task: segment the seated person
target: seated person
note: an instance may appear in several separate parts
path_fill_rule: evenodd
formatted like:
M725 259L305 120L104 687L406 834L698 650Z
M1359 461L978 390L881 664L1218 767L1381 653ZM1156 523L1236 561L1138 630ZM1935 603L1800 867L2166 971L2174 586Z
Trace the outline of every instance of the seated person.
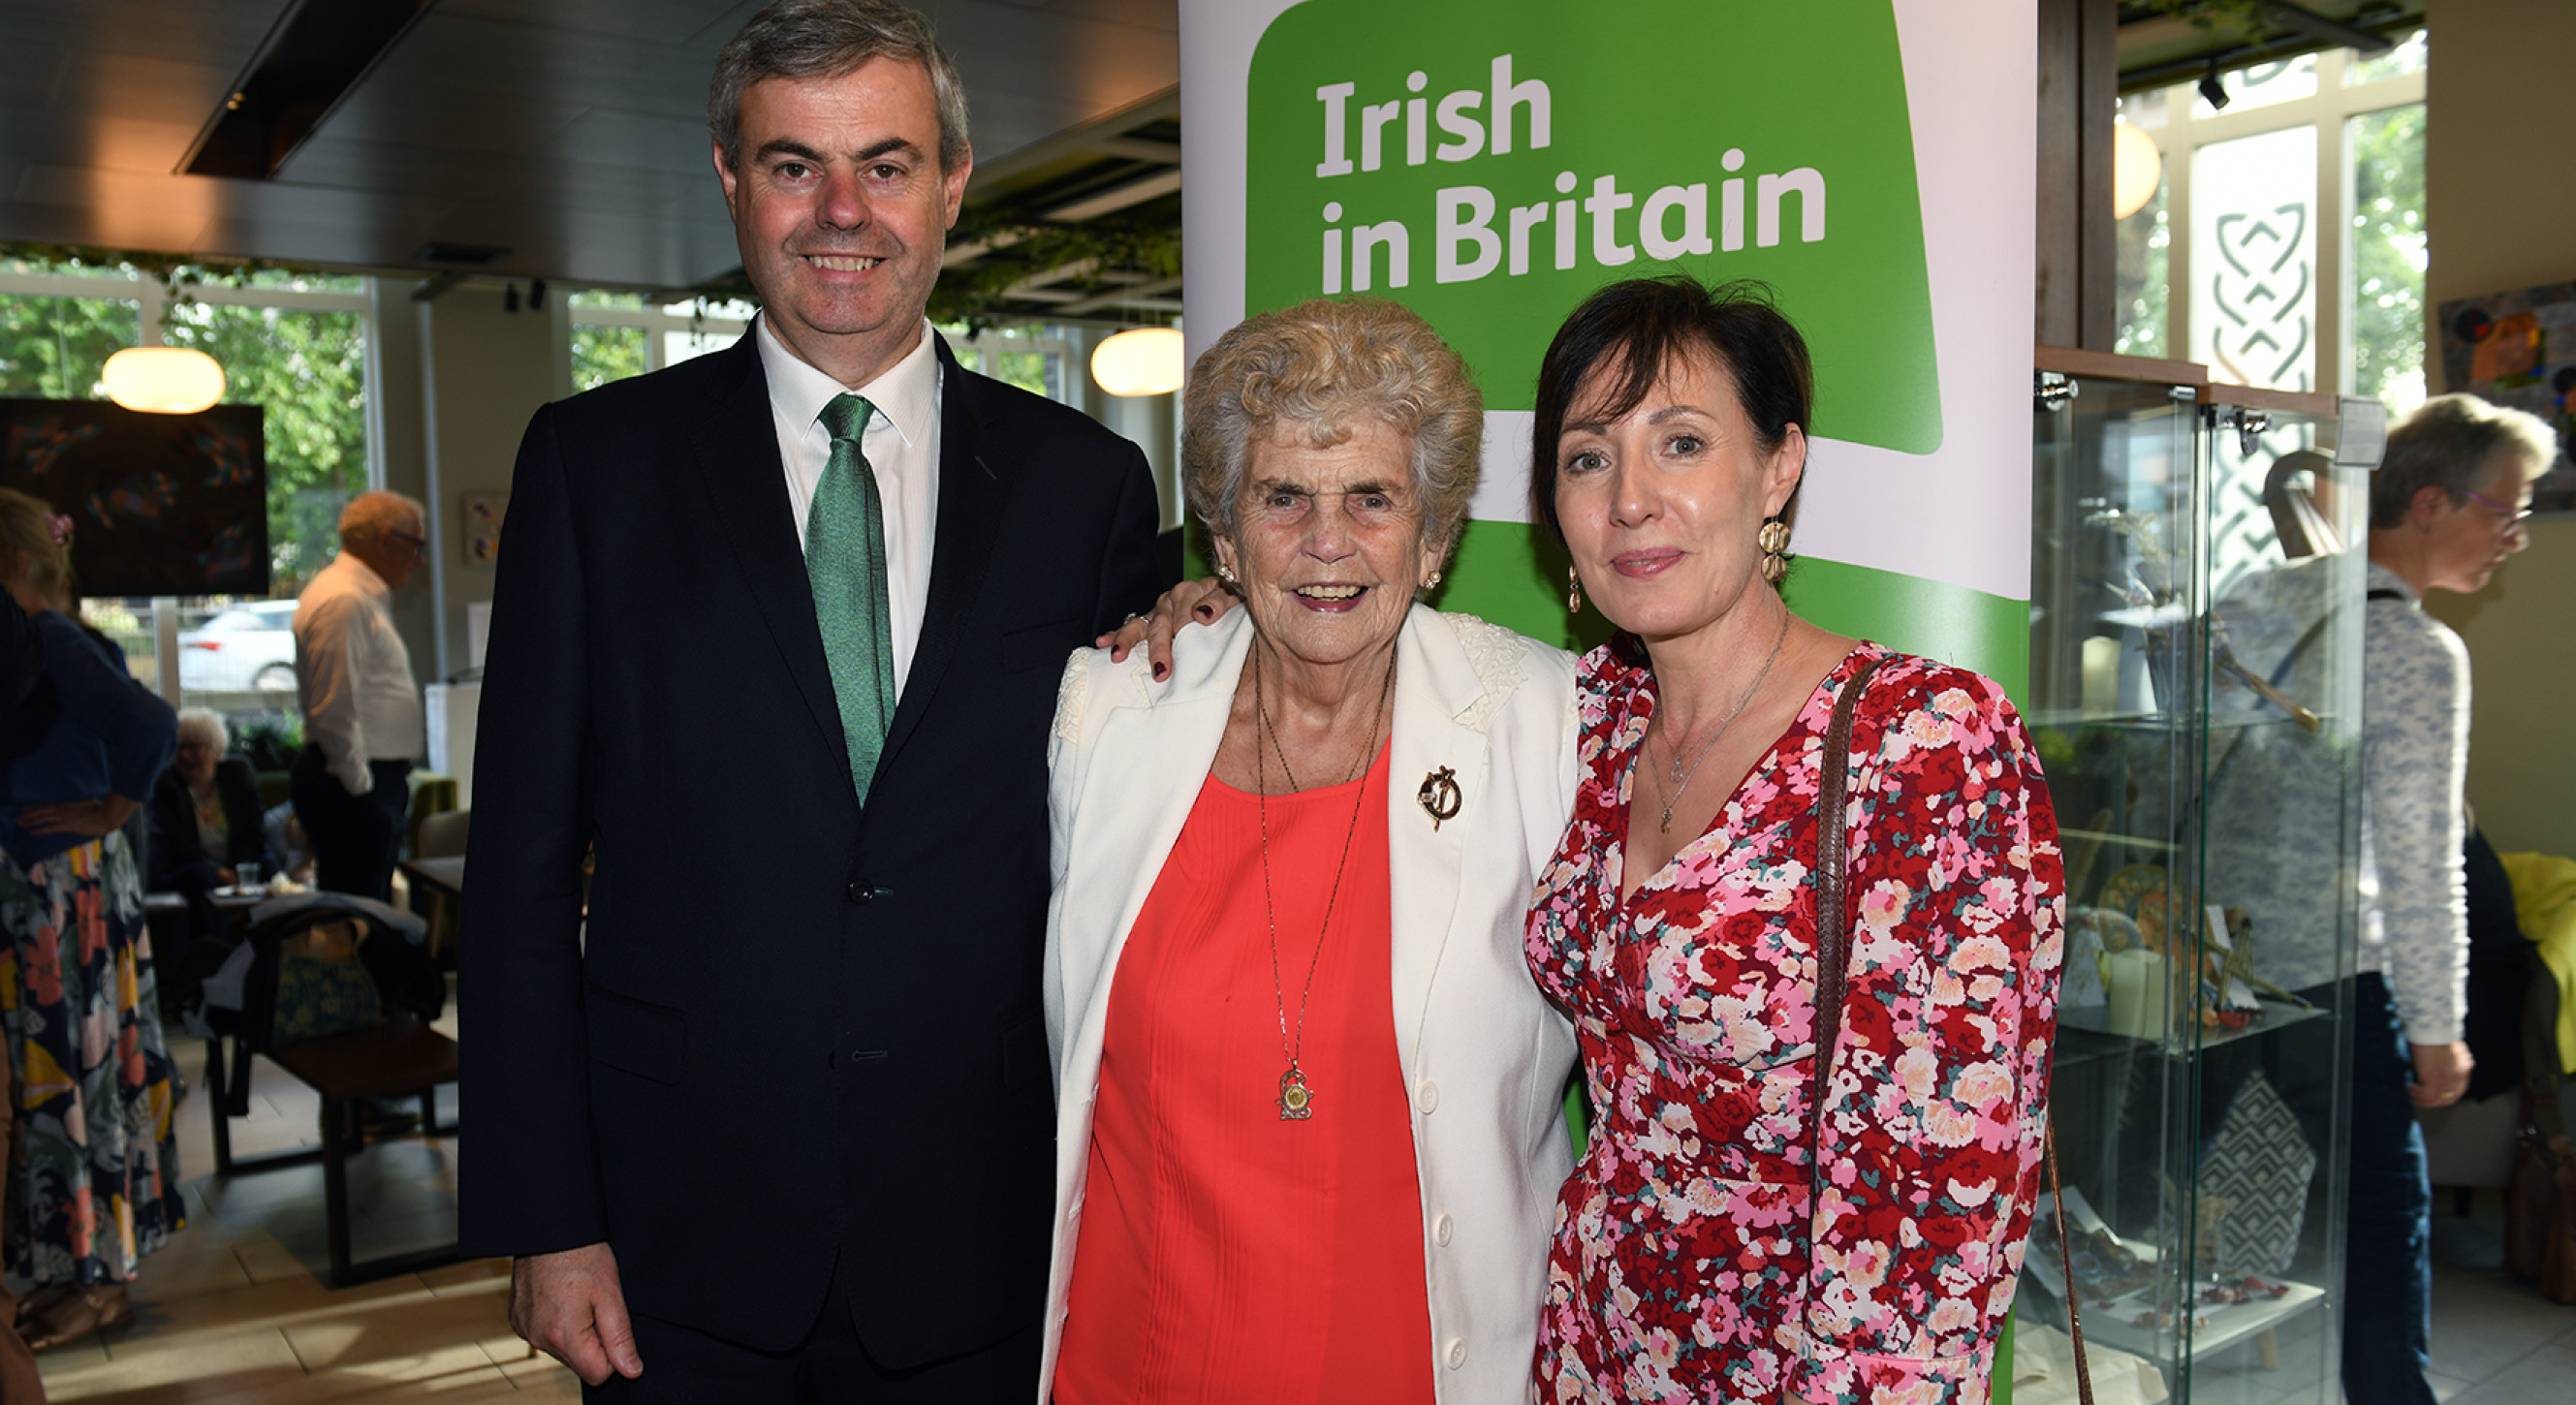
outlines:
M161 775L150 804L150 889L194 895L238 882L242 863L260 864L262 873L275 872L263 827L264 814L257 779L247 758L229 752L229 733L223 718L210 710L192 707L179 713L177 754L171 767Z

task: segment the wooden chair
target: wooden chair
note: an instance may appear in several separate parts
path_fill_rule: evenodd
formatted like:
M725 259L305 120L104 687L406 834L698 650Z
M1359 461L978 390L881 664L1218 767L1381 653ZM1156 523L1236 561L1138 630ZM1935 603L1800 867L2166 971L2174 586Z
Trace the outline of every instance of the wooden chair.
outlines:
M460 858L466 854L471 810L455 810L428 815L420 821L415 857L421 859ZM428 925L428 951L436 958L453 945L461 915L444 889L412 880L411 904L415 912L421 912Z
M357 910L325 895L309 907L258 924L244 940L255 944L239 979L242 1002L235 1017L208 1039L205 1085L218 1176L322 1162L330 1284L340 1288L458 1260L456 1244L360 1261L353 1259L347 1161L365 1143L354 1116L369 1098L419 1097L423 1135L455 1135L457 1127L436 1122L435 1089L458 1079L457 1045L422 1022L437 1013L441 980L421 963L403 932L386 923L414 924L414 919L378 904ZM322 1147L241 1159L232 1155L229 1119L246 1111L252 1056L259 1053L316 1091L322 1103ZM351 943L319 963L307 955L303 971L365 968L365 973L321 977L327 999L299 996L291 1023L278 1011L279 970L289 959L287 943L314 934ZM373 942L398 943L388 954L366 946ZM330 935L344 921L356 937ZM282 1029L307 1036L279 1040L273 1036ZM232 1042L233 1067L226 1069L226 1039Z
M231 1154L228 1117L221 1094L226 1073L222 1039L208 1040L207 1076L217 1175L231 1175L321 1162L324 1168L326 1233L331 1287L345 1287L459 1261L456 1244L354 1262L346 1161L365 1144L353 1116L369 1098L419 1097L422 1135L453 1136L459 1127L436 1123L436 1087L458 1081L457 1044L432 1029L405 1021L273 1046L266 1056L281 1069L314 1089L322 1101L322 1147L238 1159Z

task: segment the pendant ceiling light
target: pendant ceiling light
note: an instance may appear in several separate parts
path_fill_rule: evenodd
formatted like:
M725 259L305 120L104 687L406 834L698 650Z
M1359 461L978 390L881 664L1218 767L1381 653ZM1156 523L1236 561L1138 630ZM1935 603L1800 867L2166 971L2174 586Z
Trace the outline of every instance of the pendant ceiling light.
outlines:
M201 351L179 346L128 347L109 357L101 376L111 401L132 411L169 414L192 414L213 406L222 396L225 386L224 372L215 359Z
M1136 328L1116 334L1099 344L1091 357L1091 371L1096 382L1110 395L1124 397L1160 395L1179 390L1184 380L1183 334L1174 328Z
M2115 218L2125 219L2142 208L2152 199L2160 184L2162 156L2154 140L2140 129L2125 122L2114 123L2113 158L2113 198Z

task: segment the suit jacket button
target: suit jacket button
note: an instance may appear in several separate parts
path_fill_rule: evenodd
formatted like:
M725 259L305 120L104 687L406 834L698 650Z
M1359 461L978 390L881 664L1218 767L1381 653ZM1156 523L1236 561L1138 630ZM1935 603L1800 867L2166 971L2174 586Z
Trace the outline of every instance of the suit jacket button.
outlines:
M865 905L871 902L875 895L874 890L864 883L853 880L846 887L846 898L853 905Z

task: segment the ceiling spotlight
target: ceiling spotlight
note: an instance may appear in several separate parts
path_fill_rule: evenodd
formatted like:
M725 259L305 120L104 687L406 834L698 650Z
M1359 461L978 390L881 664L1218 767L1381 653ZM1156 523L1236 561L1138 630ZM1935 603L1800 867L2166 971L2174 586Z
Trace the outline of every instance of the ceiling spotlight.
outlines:
M516 314L520 309L520 295L516 284L505 285L503 304L505 313Z
M547 281L540 278L532 280L529 286L528 305L533 310L543 309L547 292Z
M2216 56L2211 56L2207 71L2197 85L2197 91L2213 110L2224 110L2233 101L2221 82L2219 64Z

